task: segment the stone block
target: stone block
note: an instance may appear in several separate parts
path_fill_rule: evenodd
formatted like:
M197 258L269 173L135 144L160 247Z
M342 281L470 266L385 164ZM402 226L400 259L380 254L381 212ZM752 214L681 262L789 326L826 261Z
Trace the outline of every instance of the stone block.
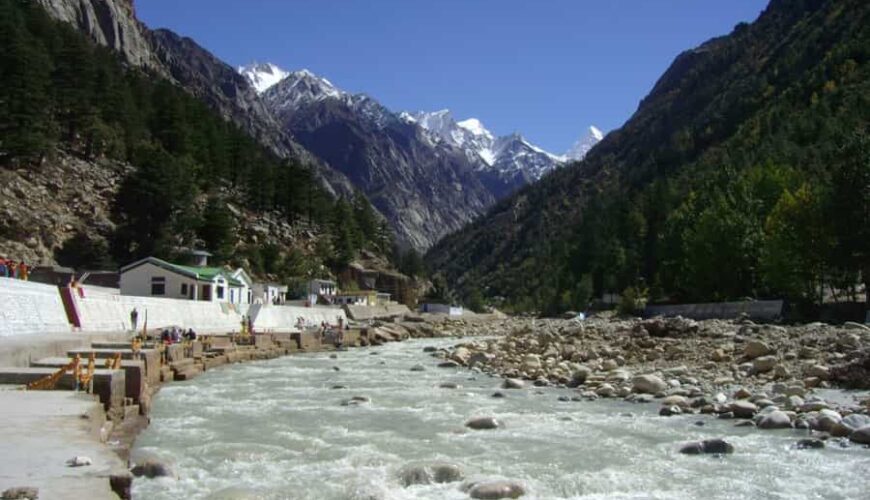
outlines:
M93 381L93 394L97 395L107 413L113 418L120 418L123 414L123 403L126 391L125 374L124 370L95 369ZM0 384L24 385L55 373L57 369L50 367L31 367L29 368L0 368ZM76 386L74 374L66 373L59 380L54 389L59 390L74 390Z
M143 360L122 360L121 367L125 374L125 397L131 398L136 405L140 402L147 387L145 365ZM51 368L56 369L69 363L72 359L60 357L54 357L50 358L44 358L38 361L32 363L32 367Z

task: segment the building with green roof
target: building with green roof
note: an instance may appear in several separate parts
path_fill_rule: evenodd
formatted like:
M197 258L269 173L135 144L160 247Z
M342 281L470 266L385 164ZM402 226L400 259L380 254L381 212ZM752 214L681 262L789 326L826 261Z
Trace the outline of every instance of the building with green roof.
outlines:
M126 295L207 301L225 302L235 304L244 304L251 303L253 282L243 269L231 270L219 267L179 265L153 257L148 257L122 267L120 271L120 293ZM205 258L200 263L206 264Z

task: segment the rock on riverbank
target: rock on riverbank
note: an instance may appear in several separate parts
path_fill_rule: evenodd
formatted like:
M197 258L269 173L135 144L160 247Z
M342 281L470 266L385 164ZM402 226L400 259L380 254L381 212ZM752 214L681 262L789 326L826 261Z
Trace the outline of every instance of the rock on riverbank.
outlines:
M870 390L870 377L865 377L870 349L870 328L855 324L839 327L818 323L797 326L761 325L745 319L734 321L716 320L696 321L680 318L628 319L548 320L513 319L486 326L495 337L460 343L450 350L432 353L468 368L497 375L520 387L523 379L535 384L574 387L584 398L619 397L635 402L660 401L666 410L660 414L707 413L726 418L752 419L759 428L772 429L799 427L829 432L836 427L845 438L861 427L858 421L841 423L850 415L865 417L870 411L870 397L860 402L826 401L813 394L814 389L845 386Z

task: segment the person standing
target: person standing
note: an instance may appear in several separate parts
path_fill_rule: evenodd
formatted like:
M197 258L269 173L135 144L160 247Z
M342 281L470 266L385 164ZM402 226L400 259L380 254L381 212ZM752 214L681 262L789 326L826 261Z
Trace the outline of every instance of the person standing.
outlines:
M130 313L130 321L132 326L132 330L135 331L137 330L138 320L138 312L136 308L134 307Z

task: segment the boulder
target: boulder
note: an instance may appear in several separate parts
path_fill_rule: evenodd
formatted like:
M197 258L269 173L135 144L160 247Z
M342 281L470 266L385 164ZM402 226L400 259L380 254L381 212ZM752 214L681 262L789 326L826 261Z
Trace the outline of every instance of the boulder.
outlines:
M140 463L137 463L131 470L132 474L137 477L145 477L151 479L159 477L166 477L177 478L176 474L172 468L168 464L152 459L147 459Z
M773 352L769 345L761 341L757 340L750 340L744 348L744 354L746 358L750 359L754 359L763 356L767 355Z
M464 474L460 467L454 464L442 462L435 462L433 463L408 465L399 471L399 481L406 487L418 484L445 483L459 481L464 479Z
M830 430L831 435L837 437L849 437L854 431L863 427L870 426L870 416L859 414L852 414L845 417L840 421L833 425Z
M34 487L12 487L3 491L0 499L5 500L37 500L39 496L39 489Z
M853 431L849 436L849 441L859 444L870 445L870 425L866 425Z
M661 401L662 405L671 406L677 406L681 408L687 408L691 406L687 398L683 396L679 395L672 395L666 397Z
M661 416L670 416L682 414L682 410L679 406L673 405L671 406L664 406L660 409L659 414Z
M611 384L605 383L596 388L595 394L601 397L614 397L616 394L616 390Z
M733 416L737 418L751 418L757 413L758 409L756 405L748 401L741 400L733 402L729 405L729 409Z
M506 481L495 481L479 483L470 485L468 491L471 498L483 500L514 499L521 497L526 493L524 485L515 481Z
M778 360L775 356L767 355L754 358L752 365L752 371L755 373L765 373L773 370L776 365Z
M821 380L828 380L830 376L830 369L823 365L812 365L806 372L807 377L815 377Z
M763 415L757 422L757 426L762 429L772 429L791 428L792 424L791 420L785 412L777 410Z
M685 454L730 454L734 452L734 447L729 443L721 439L713 439L690 443L683 446L679 451L680 453Z
M463 347L457 347L450 357L453 360L463 365L467 364L470 357L471 353L467 348Z
M656 394L667 389L668 385L660 378L654 375L640 375L633 378L632 392Z
M484 430L495 429L501 427L501 423L497 419L493 417L476 417L469 420L465 423L465 426L471 429L478 430Z
M799 440L796 444L796 449L820 449L825 447L825 442L819 439L808 438Z
M413 366L410 368L410 371L419 372L425 371L425 367L422 365L418 364Z
M342 401L341 406L356 406L372 402L370 398L365 396L353 396L353 397Z
M525 387L525 383L521 380L513 378L507 378L503 380L502 388L507 389L522 389Z

